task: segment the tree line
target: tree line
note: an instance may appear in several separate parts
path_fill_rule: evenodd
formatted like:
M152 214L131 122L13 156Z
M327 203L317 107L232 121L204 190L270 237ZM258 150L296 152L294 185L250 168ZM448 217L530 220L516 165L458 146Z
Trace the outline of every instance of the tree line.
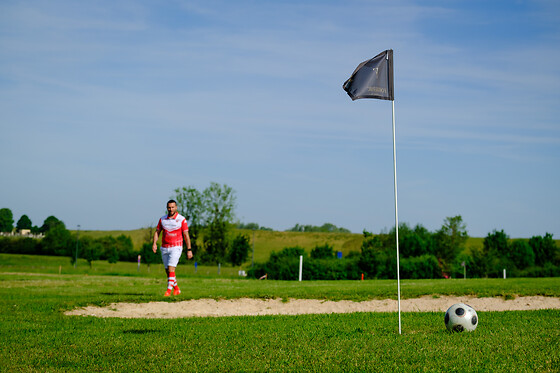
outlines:
M41 227L34 226L30 218L25 214L23 214L14 227L14 219L12 211L8 208L0 208L0 232L5 233L13 233L14 231L19 232L23 230L29 230L33 234L43 234L47 232L52 226L56 225L59 221L56 217L52 216L47 217L43 223Z
M513 277L545 277L560 276L560 252L551 234L547 233L543 236L535 236L528 240L522 239L511 240L503 231L494 230L483 239L483 248L466 248L465 244L469 236L461 216L447 217L441 228L432 233L420 224L412 228L405 223L399 225L400 276L404 279L462 278L465 273L470 277L500 277L505 269ZM296 280L298 276L300 254L304 259L303 279L314 280L360 279L362 274L368 279L395 279L397 272L395 227L391 231L374 234L364 231L360 252L352 252L343 259L336 258L333 248L327 244L316 246L309 254L301 247L288 247L278 252L272 252L268 261L264 263L258 263L249 271L249 275L258 278L266 274L268 278L283 280Z
M15 230L28 229L32 232L44 234L42 239L22 236L10 237L0 237L0 253L59 256L69 256L71 263L75 263L76 258L85 259L91 265L94 260L107 260L110 264L119 261L135 261L138 254L134 249L131 238L125 235L119 235L118 237L108 236L93 238L87 236L79 237L79 232L73 234L68 230L63 222L54 216L47 217L41 227L33 227L31 221L26 215L22 215L27 225L22 226L17 225ZM4 207L0 212L0 231L10 233L14 230L12 212Z
M352 233L348 229L337 226L331 223L326 223L321 226L307 225L300 225L298 222L295 226L287 230L291 232L309 232L332 233Z
M550 233L526 239L511 240L505 232L494 230L485 237L482 248L464 247L469 237L465 224L460 215L446 218L440 229L432 232L419 224L413 227L405 223L399 225L400 272L402 278L427 278L460 277L466 272L469 277L499 277L505 267L511 276L560 276L560 252ZM246 262L251 248L249 237L243 234L232 234L234 228L271 230L254 223L245 224L235 223L236 191L224 184L212 183L201 192L193 186L176 188L171 198L176 199L179 212L188 219L193 253L197 262L203 264L230 263L236 267ZM377 234L364 231L360 252L353 252L341 259L336 258L332 247L327 244L316 246L308 256L304 249L299 247L288 247L279 252L272 252L267 263L258 263L248 272L256 278L268 273L269 278L286 279L298 278L293 273L299 266L292 261L299 261L299 254L306 258L304 278L315 279L357 279L363 274L367 278L396 278L396 237L394 228ZM40 227L33 227L29 218L24 214L16 225L16 229L27 229L45 234L42 240L24 237L14 238L0 238L0 252L11 253L70 256L73 263L77 257L86 259L91 264L93 260L124 261L136 261L139 254L144 264L161 263L161 256L152 252L153 227L147 233L141 248L134 250L130 236L91 238L69 233L63 222L50 215ZM319 227L297 224L288 231L306 232L345 232L345 228L339 228L328 222ZM3 207L0 211L0 232L14 231L12 211Z
M235 192L231 187L213 182L201 192L192 186L177 188L171 198L177 201L178 211L188 219L194 259L202 264L230 263L235 266L239 266L247 260L250 247L249 238L242 234L232 235L236 198ZM140 250L134 250L131 237L123 235L115 238L110 236L98 238L78 237L79 232L73 235L66 228L63 222L52 216L46 219L42 227L33 227L30 219L24 214L17 223L17 230L29 229L33 232L44 233L44 238L40 240L29 237L0 237L0 253L12 253L44 255L69 256L73 264L77 257L86 259L91 264L93 260L124 261L136 261L139 254L145 264L161 263L161 255L152 253L153 226L149 231ZM10 209L3 207L0 211L0 232L14 232L13 215Z

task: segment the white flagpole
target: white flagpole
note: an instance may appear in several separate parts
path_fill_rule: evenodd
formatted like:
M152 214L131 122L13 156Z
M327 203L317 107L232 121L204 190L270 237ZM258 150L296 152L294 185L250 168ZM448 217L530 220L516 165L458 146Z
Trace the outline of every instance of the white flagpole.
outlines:
M398 229L399 225L398 220L397 194L397 183L396 160L396 150L395 127L395 111L394 100L392 100L392 122L393 144L393 155L394 177L394 186L395 208L395 223L396 241L397 263L397 276L398 298L398 310L399 330L399 334L401 334L401 314L400 291L400 273L399 248Z

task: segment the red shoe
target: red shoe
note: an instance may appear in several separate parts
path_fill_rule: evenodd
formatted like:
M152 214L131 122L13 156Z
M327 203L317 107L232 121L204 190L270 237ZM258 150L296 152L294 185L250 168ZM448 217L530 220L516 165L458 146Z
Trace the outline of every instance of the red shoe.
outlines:
M174 289L173 294L175 296L180 294L181 292L178 286L177 285Z
M171 295L172 289L167 289L166 294L165 292L164 297L169 297Z

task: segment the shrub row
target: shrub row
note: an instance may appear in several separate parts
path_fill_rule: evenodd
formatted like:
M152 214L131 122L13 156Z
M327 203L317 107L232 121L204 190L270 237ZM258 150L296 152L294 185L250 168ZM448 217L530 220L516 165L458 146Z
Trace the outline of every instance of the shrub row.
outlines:
M249 272L249 276L259 278L266 274L268 278L279 280L297 280L299 276L299 258L303 255L303 263L302 280L353 280L360 279L362 275L368 279L395 279L397 274L396 259L396 253L394 249L385 245L383 239L366 234L362 246L361 253L355 253L345 258L336 259L332 249L329 245L317 246L311 251L310 257L302 247L288 247L279 252L272 252L268 261L264 263L257 263ZM510 257L500 256L490 258L487 252L475 250L472 254L463 253L455 258L450 269L442 265L442 260L431 254L405 257L401 254L400 263L400 279L434 279L446 277L462 278L466 272L468 278L493 277L501 277L506 267L508 277L553 277L560 276L560 265L551 261L543 265L534 265L520 269Z
M0 253L35 255L67 256L74 257L77 248L79 258L98 260L109 260L113 262L119 261L129 261L133 262L137 260L138 252L133 250L133 246L130 237L122 235L116 238L109 236L93 239L88 237L80 238L79 244L76 246L76 240L64 235L60 236L54 230L53 233L48 232L44 239L40 239L25 237L0 237Z
M361 279L362 275L366 278L396 278L396 257L388 258L384 261L364 261L363 255L352 255L346 258L337 259L332 255L329 259L309 257L302 247L288 247L277 253L273 251L268 262L262 263L256 263L254 267L247 272L249 276L258 278L266 274L269 279L284 280L299 280L299 257L303 256L303 263L302 280L354 280ZM437 260L434 255L424 255L424 256L405 258L400 261L400 276L404 279L441 278L442 272Z

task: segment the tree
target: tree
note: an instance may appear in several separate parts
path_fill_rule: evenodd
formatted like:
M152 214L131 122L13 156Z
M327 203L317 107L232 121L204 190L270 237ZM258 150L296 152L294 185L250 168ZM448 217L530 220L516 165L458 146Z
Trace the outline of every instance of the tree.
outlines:
M560 264L560 253L557 246L555 241L553 239L553 235L549 233L546 233L543 239L545 256L546 256L547 260L556 264Z
M199 236L205 217L205 202L203 194L195 188L191 186L185 187L175 189L175 196L172 198L176 200L179 213L183 215L189 222L189 236L191 240L191 245L192 253L196 256L199 250L198 241Z
M319 228L320 232L337 233L350 233L350 230L347 229L342 227L338 227L335 225L331 223L325 223Z
M54 227L61 224L64 229L65 227L64 223L55 217L54 216L50 216L45 219L45 220L40 230L43 234L47 232Z
M202 261L205 261L217 263L226 258L228 246L228 233L233 223L236 198L234 190L231 187L213 182L202 193L192 186L179 188L175 189L175 196L173 197L177 202L179 212L190 220L189 233L194 256L199 250L198 239L202 229L204 229L203 240L203 244L205 251L201 257Z
M395 237L391 234L382 233L377 235L364 231L362 236L364 236L361 247L361 254L358 260L358 268L369 278L396 278L396 254Z
M203 191L204 204L206 212L206 232L204 237L205 259L211 262L218 262L225 258L228 246L228 232L233 221L236 198L234 190L225 184L221 185L212 181L210 186Z
M205 251L202 257L203 261L213 263L219 263L225 259L228 248L228 241L227 236L228 230L226 222L216 221L211 221L206 229L204 237L204 245Z
M529 240L529 244L533 250L535 255L535 264L539 266L544 266L545 263L550 262L557 262L558 258L557 253L558 249L551 233L546 233L544 237L540 236L534 236Z
M486 236L483 241L483 252L485 260L486 274L494 277L499 275L503 268L507 267L511 263L508 258L509 250L509 236L502 230L500 231L494 230Z
M207 222L209 223L217 221L231 223L233 220L235 215L234 211L236 204L236 198L235 191L230 187L225 184L221 185L212 181L210 186L203 191L204 203L207 216Z
M123 260L134 261L136 257L136 253L135 253L131 237L123 234L117 236L115 242L115 248L118 254L118 258Z
M91 269L92 267L92 263L94 260L98 260L100 256L103 249L103 247L101 243L97 240L91 242L91 244L86 245L82 245L80 248L80 257L85 258L88 263L90 267Z
M20 231L23 229L27 229L31 230L32 226L32 223L28 216L24 214L24 215L21 216L16 225L17 230Z
M300 225L298 222L295 226L287 230L293 232L312 232L335 233L350 233L350 230L341 227L337 227L337 226L331 223L325 223L321 226L307 225Z
M399 249L400 255L404 258L421 256L429 254L434 254L434 241L433 234L420 224L416 225L413 230L405 223L401 223L399 226ZM394 236L395 234L394 229L389 233Z
M64 227L64 223L55 225L46 232L44 238L41 242L42 250L43 254L47 255L64 256L72 256L75 252L73 249L75 241L72 238L70 232Z
M238 223L237 226L238 229L254 230L258 230L262 228L260 228L258 223L250 222L250 223L243 224L245 223Z
M494 230L486 236L483 241L483 248L486 255L490 255L496 257L507 257L508 253L509 245L509 236L502 230L500 231Z
M464 260L466 267L467 276L472 277L482 277L486 276L487 272L487 268L486 257L484 253L484 248L472 247L470 249L470 255L465 255ZM464 273L464 270L462 266L460 266L460 272Z
M428 254L434 254L435 246L434 238L434 234L429 231L424 227L419 224L415 226L413 231L414 243L412 246L412 256L420 256Z
M524 269L535 265L535 255L533 250L527 241L518 239L512 242L510 249L508 252L508 257L514 264L518 269Z
M141 248L140 252L141 258L141 262L145 263L146 264L148 268L148 273L150 270L150 265L156 263L162 262L161 255L153 252L152 243L148 242L144 242Z
M119 259L119 254L116 246L112 246L109 250L107 254L107 257L108 263L114 264L112 263L117 263Z
M13 228L13 223L14 223L12 211L8 208L3 208L1 209L0 210L0 232L12 232Z
M236 199L235 193L231 187L212 182L210 186L204 190L203 194L207 216L207 233L205 234L204 241L206 253L206 259L212 262L218 262L224 258L227 251L228 242L227 237L229 227L234 218L234 211Z
M462 217L460 215L453 217L447 217L444 221L444 223L440 229L435 234L435 252L437 257L442 260L445 271L449 271L451 264L460 252L464 249L464 245L469 237L466 228L466 224L462 222Z
M112 250L116 248L116 238L112 236L106 235L108 236L103 236L95 239L94 238L93 243L97 244L99 249L99 258L97 259L108 259L111 255Z
M249 238L245 235L239 233L233 240L230 246L228 254L228 258L230 262L231 262L233 266L239 266L247 260L250 248Z

